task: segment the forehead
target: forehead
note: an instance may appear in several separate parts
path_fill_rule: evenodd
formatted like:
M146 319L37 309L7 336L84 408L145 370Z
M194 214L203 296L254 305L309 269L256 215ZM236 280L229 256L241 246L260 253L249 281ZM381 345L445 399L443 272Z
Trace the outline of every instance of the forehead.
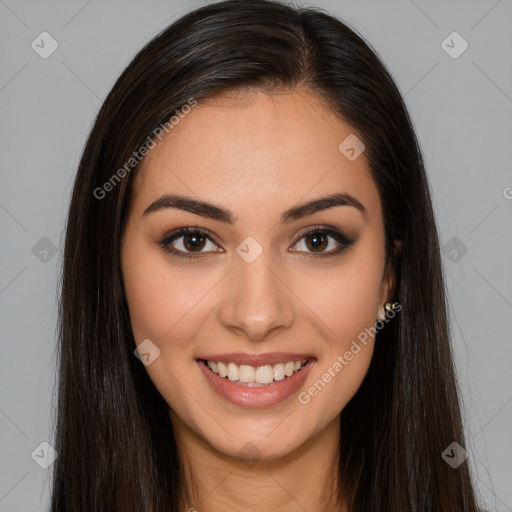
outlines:
M303 89L269 94L258 92L242 94L229 94L201 101L186 114L182 114L173 129L150 151L133 177L135 208L141 210L163 193L177 192L230 206L233 211L259 211L258 207L266 208L287 205L328 193L341 191L356 195L372 215L380 215L380 201L364 152L352 162L340 150L338 145L348 137L355 135L355 130L337 115L319 98Z

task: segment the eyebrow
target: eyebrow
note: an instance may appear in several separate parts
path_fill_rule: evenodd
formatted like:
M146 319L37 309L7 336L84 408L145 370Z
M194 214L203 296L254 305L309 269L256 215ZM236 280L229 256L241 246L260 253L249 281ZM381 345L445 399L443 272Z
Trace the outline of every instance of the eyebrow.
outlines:
M207 218L233 225L238 218L229 210L208 202L200 201L185 196L174 194L164 194L149 205L144 211L142 215L145 216L155 212L170 208L183 210ZM281 216L280 223L288 223L329 208L340 206L350 206L355 208L365 216L367 213L363 205L354 197L346 193L335 193L330 195L312 200L308 202L300 204L284 212Z

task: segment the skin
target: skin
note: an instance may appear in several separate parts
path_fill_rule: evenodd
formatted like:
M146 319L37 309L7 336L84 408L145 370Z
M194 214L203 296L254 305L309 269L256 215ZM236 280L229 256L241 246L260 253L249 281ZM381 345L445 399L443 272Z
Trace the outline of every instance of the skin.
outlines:
M291 92L233 94L200 101L148 155L134 177L132 202L122 246L122 269L134 336L137 344L148 338L160 349L160 355L146 368L157 389L166 400L191 494L187 504L200 512L269 510L292 511L347 510L342 496L336 504L331 486L337 471L339 431L337 416L357 391L368 370L375 340L370 336L366 345L308 404L301 404L295 395L270 407L248 409L232 404L211 389L195 360L202 355L224 352L261 353L279 351L314 353L317 360L300 391L306 391L346 352L364 329L374 326L394 286L394 276L385 265L383 216L378 191L373 181L365 154L350 162L338 149L339 143L356 130L336 116L314 94L298 89ZM164 193L177 193L230 209L237 218L233 226L178 209L165 209L143 216L144 209ZM158 244L173 228L197 226L209 230L218 237L197 250L202 256L189 259L169 254ZM356 242L337 255L316 258L310 237L300 238L304 229L327 223L356 238ZM352 206L334 206L284 225L279 223L280 214L291 207L336 192L347 192L359 200L366 209L366 216ZM236 247L249 235L262 246L263 253L250 265L237 254ZM185 236L172 242L173 247L186 252ZM339 246L337 241L329 237L329 245L320 250L327 253Z

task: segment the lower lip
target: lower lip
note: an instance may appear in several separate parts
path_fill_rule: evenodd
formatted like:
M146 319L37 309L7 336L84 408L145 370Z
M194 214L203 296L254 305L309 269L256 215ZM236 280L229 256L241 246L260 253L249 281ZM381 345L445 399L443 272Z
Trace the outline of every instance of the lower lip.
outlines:
M274 381L269 387L250 387L238 385L226 378L220 376L209 369L204 360L197 360L199 367L207 379L212 389L232 403L239 406L248 407L261 407L274 405L286 399L296 393L304 382L311 368L315 363L316 359L308 359L307 363L296 373L279 381Z

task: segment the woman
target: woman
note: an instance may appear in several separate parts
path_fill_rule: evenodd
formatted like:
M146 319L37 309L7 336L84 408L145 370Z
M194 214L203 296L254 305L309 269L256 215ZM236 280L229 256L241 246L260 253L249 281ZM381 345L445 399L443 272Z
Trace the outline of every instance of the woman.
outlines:
M439 247L428 182L412 125L396 85L368 43L340 21L315 9L299 9L264 0L232 0L202 7L181 18L147 44L123 72L102 106L82 155L69 210L60 303L60 373L52 511L257 510L474 512L477 506L469 472L450 346Z

